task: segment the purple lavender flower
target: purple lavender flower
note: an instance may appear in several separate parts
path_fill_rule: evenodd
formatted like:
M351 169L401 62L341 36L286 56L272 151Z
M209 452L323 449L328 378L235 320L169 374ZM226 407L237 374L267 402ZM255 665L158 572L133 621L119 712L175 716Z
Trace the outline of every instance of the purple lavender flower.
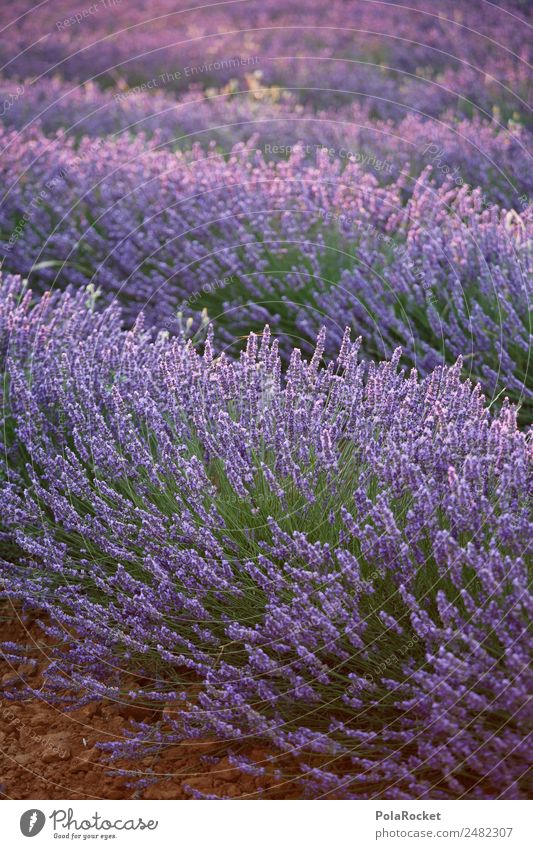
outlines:
M450 175L440 186L430 178L438 166L426 170L412 183L405 174L386 184L355 161L344 163L322 151L311 164L300 147L286 161L268 162L253 148L237 145L229 158L196 146L187 153L158 149L141 138L82 139L78 146L62 138L48 139L35 129L22 145L16 133L6 133L3 166L7 183L0 211L5 268L48 287L60 282L83 287L90 280L109 301L119 297L132 324L142 308L148 322L175 332L190 318L193 332L204 326L203 309L219 327L220 338L227 346L268 322L285 338L284 352L288 357L295 338L309 349L321 325L327 325L330 355L338 345L346 324L363 336L363 350L372 357L390 356L400 343L406 359L426 375L436 363L454 362L460 353L465 356L465 370L497 404L507 395L522 406L521 422L530 423L533 392L530 373L531 210L508 212L487 201L482 191L458 184Z
M27 0L13 0L0 12L0 21L5 34L0 53L4 74L48 78L57 73L70 80L95 80L106 87L124 76L132 85L179 92L197 82L205 87L243 80L258 70L265 83L296 88L303 100L325 104L361 98L381 117L403 117L414 108L436 116L449 107L469 113L480 111L489 117L501 115L504 120L516 113L527 117L530 49L523 35L531 19L530 11L509 0L503 7L485 4L482 16L478 5L467 0L445 0L437 10L425 0L414 0L408 6L391 1L382 6L360 0L331 0L325 27L322 5L308 0L260 0L196 8L187 0L107 4L93 14L81 9L74 12L70 0L60 0L28 9Z

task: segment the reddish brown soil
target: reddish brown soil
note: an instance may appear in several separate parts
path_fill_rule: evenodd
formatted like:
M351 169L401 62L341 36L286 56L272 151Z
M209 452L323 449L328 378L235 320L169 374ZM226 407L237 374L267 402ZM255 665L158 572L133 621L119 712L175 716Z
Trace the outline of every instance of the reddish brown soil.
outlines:
M223 745L212 741L202 741L169 747L162 755L111 766L95 743L120 739L129 719L161 720L161 712L103 701L91 703L75 712L64 713L58 707L37 699L13 702L0 698L0 798L17 799L180 799L192 798L183 787L188 785L204 793L233 798L258 798L258 787L266 788L263 798L298 798L298 791L293 784L277 785L273 779L257 778L242 774L228 762ZM15 611L4 609L0 630L0 641L31 643L41 647L44 665L46 643L36 626L28 620L22 621ZM150 769L164 777L156 783L138 792L127 784L132 780L116 774L118 768L134 770L137 776ZM30 667L15 667L0 659L0 686L15 675L24 676L35 687L39 687L40 669L30 674ZM246 753L258 763L265 758L264 750L257 748ZM215 764L209 762L214 755L222 759Z

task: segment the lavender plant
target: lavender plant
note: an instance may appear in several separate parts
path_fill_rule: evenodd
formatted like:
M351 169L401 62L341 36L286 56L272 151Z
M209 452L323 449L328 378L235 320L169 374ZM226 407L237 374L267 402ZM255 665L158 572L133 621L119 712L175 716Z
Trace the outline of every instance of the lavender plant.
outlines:
M159 729L133 723L125 741L105 745L111 756L145 755L181 739L220 739L240 770L298 780L310 797L385 798L525 798L531 751L525 731L530 721L528 656L531 609L527 570L532 538L527 496L531 482L530 439L517 429L515 413L507 402L495 416L488 412L479 388L461 380L461 363L438 367L425 379L398 369L400 351L378 365L358 362L360 340L352 343L347 330L336 358L323 364L324 331L309 362L295 349L285 372L268 328L250 338L238 361L215 352L210 335L201 356L187 340L145 332L141 322L124 331L116 304L97 312L90 293L79 291L33 301L14 280L3 283L0 326L4 361L4 452L0 505L5 529L18 547L19 556L0 560L4 593L43 613L43 626L54 638L53 657L45 676L44 691L64 707L97 696L167 706ZM261 765L248 755L257 741L271 753ZM138 687L124 685L124 676L137 678Z
M236 4L220 4L208 7L174 0L113 4L113 8L98 7L98 12L77 19L69 0L28 8L27 0L14 0L0 12L0 23L5 33L0 55L5 74L47 79L57 73L70 80L95 80L104 87L114 84L117 77L125 77L132 87L140 85L180 92L196 81L204 87L224 84L236 77L243 79L249 72L248 60L258 56L260 70L267 85L278 84L298 89L300 100L324 105L349 101L356 97L368 103L376 117L403 117L415 108L437 115L449 107L472 115L481 110L487 117L501 115L504 120L516 114L529 121L528 96L530 48L523 36L531 20L530 10L511 0L502 5L483 3L481 16L479 4L464 0L445 0L438 8L424 0L415 0L409 5L390 1L382 6L358 0L332 0L328 7L328 22L324 25L322 5L306 0L288 5L282 0L249 0Z

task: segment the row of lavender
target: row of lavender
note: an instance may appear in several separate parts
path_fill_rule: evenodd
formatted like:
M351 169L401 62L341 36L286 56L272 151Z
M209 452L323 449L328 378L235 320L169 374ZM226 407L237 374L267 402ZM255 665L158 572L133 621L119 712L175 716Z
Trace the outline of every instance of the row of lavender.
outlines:
M174 331L188 323L195 334L205 325L205 309L223 343L232 346L238 338L269 321L283 340L284 355L297 343L309 351L320 327L329 327L329 354L338 346L346 323L364 337L363 349L369 357L387 357L401 344L405 360L426 374L437 364L465 356L465 374L481 382L490 400L508 396L522 407L521 422L530 423L533 394L530 363L533 254L531 203L510 212L494 204L484 191L444 174L439 181L430 165L414 178L406 171L387 178L357 162L317 150L311 162L304 148L296 146L285 160L270 161L253 144L236 146L228 156L195 145L189 153L171 150L140 137L66 139L49 137L34 129L23 139L14 131L2 134L4 186L0 215L4 268L45 286L94 284L109 301L118 297L131 324L142 308L149 323Z
M131 725L126 740L107 745L110 757L145 756L184 738L217 740L233 766L254 776L257 789L298 779L307 795L364 798L527 798L530 708L528 564L531 560L531 382L532 188L523 3L466 3L400 3L332 0L325 20L321 4L272 0L204 4L103 0L75 11L71 2L15 0L0 12L4 35L0 144L2 159L0 326L2 441L0 473L0 570L6 597L39 614L55 648L41 690L24 689L16 676L9 697L44 697L65 708L96 697L164 708L160 723ZM35 662L20 645L3 647L11 662ZM157 778L141 768L134 777L139 789Z
M509 406L490 417L479 391L460 379L461 365L438 367L426 380L398 370L399 352L380 365L362 364L347 331L336 358L323 367L324 334L308 364L295 349L285 374L268 327L236 360L214 351L210 337L201 356L185 339L147 333L139 323L127 332L115 305L98 312L90 291L33 299L18 278L6 279L0 308L0 349L3 359L3 481L0 497L4 541L1 574L9 597L40 613L54 645L42 688L24 693L73 706L97 697L166 707L160 724L133 723L124 741L106 744L113 758L150 754L185 737L222 740L234 766L256 777L257 793L269 776L280 783L299 778L307 795L353 798L526 798L531 750L524 732L531 720L528 624L532 613L526 569L533 536L528 507L530 445ZM10 659L34 663L21 646L9 646ZM257 740L269 746L263 760L249 755ZM149 768L136 774L141 787L156 779ZM133 675L140 683L132 690L123 683Z
M300 0L241 0L208 4L186 0L142 0L133 4L117 0L101 0L93 4L74 4L69 0L55 0L35 5L29 0L15 0L1 8L0 19L3 34L0 61L5 74L48 80L54 73L79 81L94 79L106 86L123 77L133 86L153 82L179 92L195 81L217 86L248 73L250 60L258 58L265 83L293 87L304 100L327 102L360 97L370 101L377 115L403 114L414 107L437 115L447 106L481 110L490 117L494 110L527 115L529 45L524 35L530 17L527 4L511 1L502 4L447 0L436 6L428 0L413 0L408 4L373 0L330 0L325 18L322 4Z

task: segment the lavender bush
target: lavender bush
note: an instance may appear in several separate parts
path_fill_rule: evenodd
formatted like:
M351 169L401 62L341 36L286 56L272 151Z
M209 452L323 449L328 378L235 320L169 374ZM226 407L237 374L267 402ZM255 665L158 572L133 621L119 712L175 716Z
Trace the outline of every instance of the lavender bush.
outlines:
M144 134L153 139L153 145L185 150L198 142L206 149L213 142L228 154L237 142L252 143L263 151L267 159L286 158L293 147L299 144L309 160L313 161L319 148L328 148L331 156L345 162L352 159L386 183L404 171L414 180L430 163L434 168L434 178L440 184L451 175L457 185L482 186L487 200L520 209L528 197L533 195L533 178L531 174L531 133L515 120L503 125L498 120L460 119L449 111L432 120L416 111L400 121L372 119L368 108L355 101L346 106L323 109L301 104L294 93L275 87L265 87L253 72L242 89L236 80L221 89L204 90L198 85L176 99L157 89L152 91L129 89L124 82L102 92L93 82L78 86L59 79L15 82L7 78L0 87L0 101L8 103L13 91L20 90L24 92L3 114L5 127L29 131L38 124L48 136L62 131L69 137Z
M4 602L36 617L47 641L46 662L22 644L2 644L2 656L21 672L38 664L42 677L3 681L6 699L45 699L67 711L98 699L124 702L130 720L121 737L101 744L112 766L131 780L139 797L158 777L158 755L174 744L208 743L211 760L251 776L259 797L296 783L308 798L525 799L531 795L531 540L531 328L533 223L529 91L531 10L525 2L378 2L331 0L327 9L311 0L249 0L211 5L171 0L31 3L15 0L0 8L0 135L2 190L0 205L0 591Z
M481 381L490 399L508 396L522 405L521 422L530 423L533 392L530 375L532 250L530 205L520 212L507 212L492 204L480 189L472 190L448 174L440 186L431 177L438 165L412 179L406 172L386 184L355 161L344 162L323 151L310 163L301 147L294 150L286 161L268 162L260 152L238 144L228 157L196 146L187 154L150 147L144 138L82 139L78 146L62 139L46 139L37 129L21 146L15 133L6 133L3 165L6 187L0 213L4 267L49 287L61 283L83 286L90 280L108 299L121 298L131 323L142 307L149 322L174 331L182 326L181 313L198 329L204 309L219 327L220 337L228 344L269 321L286 342L283 352L288 357L294 337L309 348L321 325L330 325L331 354L347 323L364 338L364 350L372 357L389 356L400 343L406 359L427 373L438 363L453 362L463 353L466 373Z
M126 77L131 86L149 84L180 92L196 81L205 86L224 84L236 77L243 79L249 71L249 60L258 56L265 83L294 87L302 100L325 104L361 98L381 117L401 117L415 107L435 115L450 107L471 115L479 110L490 117L495 111L506 119L515 113L528 120L528 63L531 51L523 34L531 19L530 9L510 0L501 8L492 3L475 4L467 0L448 0L436 6L426 0L401 3L374 4L358 0L331 0L325 25L322 5L304 0L266 0L208 6L173 0L108 3L83 19L85 5L63 0L34 6L25 0L14 0L1 9L0 20L4 34L0 57L5 75L47 79L57 73L76 81L94 79L103 86L113 85L118 77Z
M43 691L64 707L97 696L167 705L160 729L133 723L126 741L106 745L112 756L146 754L185 737L223 740L236 766L257 775L298 778L307 795L355 798L525 798L531 752L524 730L530 720L527 628L532 614L526 567L532 536L527 506L530 442L518 429L512 407L490 416L479 389L460 379L461 364L437 368L425 379L398 370L399 351L386 363L363 365L347 331L336 359L323 364L324 333L308 363L295 348L285 372L267 327L235 361L214 351L209 337L202 356L184 338L152 337L140 324L125 332L116 306L95 311L91 292L46 296L34 304L17 279L3 281L0 320L4 365L3 482L0 498L4 529L19 553L0 562L6 595L40 611L55 644ZM247 754L258 740L273 754L259 765ZM138 677L139 688L124 687L124 673Z

